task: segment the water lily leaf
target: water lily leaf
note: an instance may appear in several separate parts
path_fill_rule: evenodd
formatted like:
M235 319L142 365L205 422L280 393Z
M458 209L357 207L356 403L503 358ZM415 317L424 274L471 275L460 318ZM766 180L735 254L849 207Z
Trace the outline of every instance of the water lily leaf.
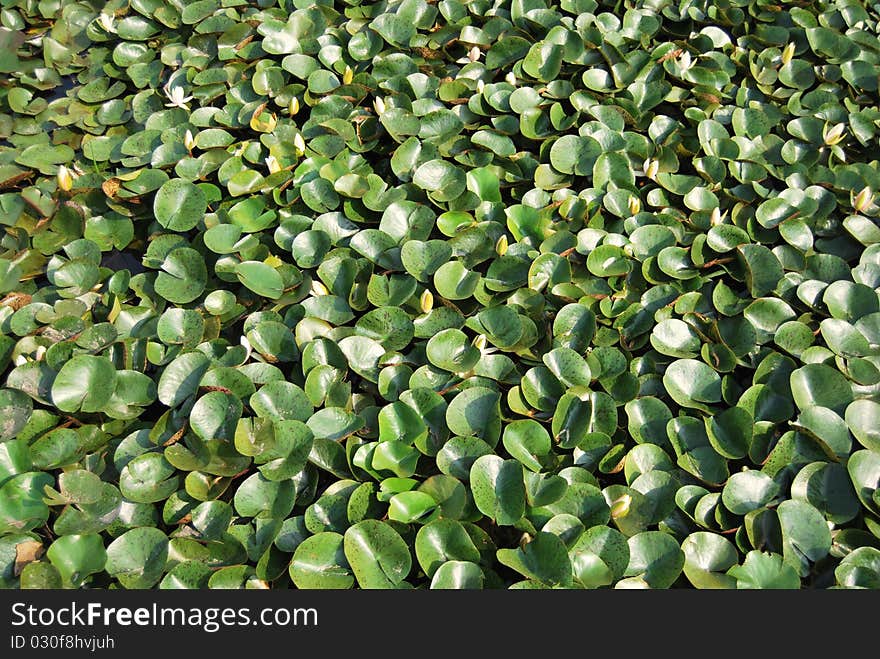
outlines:
M426 355L429 361L436 367L455 373L465 372L473 369L479 361L481 354L464 333L458 329L450 328L438 332L428 340L426 347Z
M799 500L791 499L782 502L777 509L782 530L783 554L785 562L795 568L801 576L806 576L809 570L810 564L826 556L831 546L831 533L820 512L810 504Z
M259 295L273 299L280 297L284 289L284 283L282 277L276 269L265 263L254 261L246 261L236 265L235 272L240 282L249 289Z
M430 585L430 589L482 589L485 577L479 565L472 562L451 560L442 564L434 574Z
M512 525L519 521L525 511L525 489L522 466L517 460L506 460L494 455L484 455L475 460L470 469L470 480L476 506L484 514L490 517L499 525Z
M106 555L106 571L126 589L144 589L152 587L159 581L163 573L168 555L168 539L159 529L148 527L139 527L126 531L107 546Z
M722 491L722 501L725 507L733 513L739 515L744 515L751 511L765 506L773 500L780 492L778 484L769 476L761 471L749 470L733 474L727 481Z
M728 574L736 579L737 589L800 589L800 579L796 570L786 563L779 554L763 552L758 550L753 550L748 553L742 565L736 565L728 570Z
M415 549L418 562L427 575L433 577L440 567L448 561L467 561L477 564L480 560L480 553L462 524L453 520L445 520L441 519L432 522L420 528L415 541Z
M291 578L296 586L301 589L346 589L354 586L355 580L343 549L344 536L333 532L323 532L307 538L297 546L289 569Z
M880 583L880 550L873 547L859 547L845 557L835 570L835 575L838 585L848 588L877 588Z
M796 370L791 373L791 386L792 396L796 405L801 409L814 405L826 407L841 415L845 413L846 408L853 399L852 387L843 375L838 371L824 364L808 364Z
M411 559L407 545L397 532L389 525L377 520L365 520L349 528L344 535L344 552L360 587L367 589L385 589L398 587L410 571Z
M866 399L861 399L853 402L847 406L845 413L846 425L856 439L862 446L880 454L880 404Z
M570 387L589 387L592 378L591 369L585 360L572 349L561 347L548 352L543 358L544 363L563 385Z
M178 247L167 254L161 266L162 270L157 276L154 284L156 292L162 297L170 302L177 304L184 304L194 301L204 290L207 279L207 269L203 258L196 250L186 247Z
M613 584L622 577L629 562L629 547L626 537L617 530L604 526L595 526L586 530L569 551L569 555L575 580L587 588L596 588Z
M822 462L815 462L807 465L799 471L791 486L792 498L807 502L824 514L827 519L837 524L844 524L855 518L859 511L860 505L846 469L838 463Z
M16 389L0 389L0 413L3 419L0 429L0 442L5 442L14 439L25 426L30 418L33 410L32 400L23 392Z
M450 201L456 198L466 190L466 177L464 172L459 168L444 160L436 159L427 162L419 166L413 174L413 183L420 188L430 193L436 200L441 202Z
M446 413L446 421L450 431L455 434L465 436L474 435L483 440L491 446L496 444L501 434L500 397L499 392L483 387L471 387L456 395L449 404Z
M0 488L0 528L4 533L11 532L26 532L47 522L49 515L49 508L43 501L44 488L53 484L54 479L50 475L43 472L32 472L28 471L13 476L7 479Z
M685 556L683 571L688 580L698 589L725 589L736 588L736 579L727 573L730 568L738 564L738 554L733 544L722 536L707 532L696 532L688 536L681 545Z
M510 455L523 464L526 468L539 473L543 467L541 459L551 451L551 441L550 436L546 429L534 420L527 419L512 422L505 427L502 440L504 446Z
M105 357L89 355L77 355L64 364L52 384L52 402L60 409L67 412L101 412L112 396L116 385L116 371L111 361Z
M156 219L163 227L175 231L187 231L193 228L203 219L207 206L207 201L204 193L201 188L183 179L170 179L162 185L157 192L154 201L153 209Z
M164 370L158 382L158 398L164 404L170 407L176 407L195 393L204 374L210 365L210 361L200 352L190 352L176 357Z
M566 586L570 584L572 579L572 570L566 547L562 540L555 535L549 533L539 532L532 540L520 548L516 549L498 549L497 554L499 562L515 570L524 576L549 586Z
M634 577L640 577L650 588L666 588L672 585L681 573L685 563L685 554L671 535L657 531L645 531L629 538L628 542L630 553L629 562L623 576Z
M715 403L721 400L721 379L716 372L704 363L693 359L678 359L668 366L663 377L663 383L666 390L675 402L682 406L703 409L706 403Z
M101 537L95 533L87 535L67 535L57 538L49 548L46 554L52 565L56 568L64 583L74 587L80 587L89 576L103 571L108 557Z

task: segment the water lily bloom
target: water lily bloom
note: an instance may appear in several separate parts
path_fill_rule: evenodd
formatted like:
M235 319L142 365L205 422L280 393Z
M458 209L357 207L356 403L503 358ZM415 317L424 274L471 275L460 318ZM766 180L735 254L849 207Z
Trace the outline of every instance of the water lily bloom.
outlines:
M654 181L659 171L659 161L653 159L649 159L645 161L643 166L646 177Z
M423 313L427 313L431 311L433 307L434 298L432 293L428 288L420 295L420 308Z
M272 155L270 155L264 160L271 175L272 174L277 173L282 169L280 164L276 157Z
M301 133L297 133L295 137L293 142L295 150L298 156L304 155L306 147L306 145Z
M288 107L290 116L294 116L299 112L300 108L300 103L297 97L294 96L290 102Z
M183 88L178 86L171 88L166 84L163 89L169 102L165 104L168 107L178 107L189 110L187 103L193 99L193 96L186 96Z
M184 142L185 147L188 151L192 151L192 150L195 145L195 141L193 135L189 129L185 131Z
M70 191L72 188L74 177L72 171L62 164L58 169L57 176L57 184L60 189L66 192Z
M113 32L115 19L113 15L102 12L98 16L97 20L101 27L107 32Z
M350 66L346 66L342 79L343 84L349 85L352 82L354 73Z
M628 202L628 208L632 216L639 213L641 209L641 204L639 198L635 196L630 196Z
M853 207L857 212L861 212L870 206L873 202L874 194L870 187L865 186L858 194L853 197L852 202Z
M791 41L785 48L782 53L781 60L783 64L788 64L792 59L794 55L795 51L795 43Z
M509 84L516 87L517 81L516 75L512 72L514 71L510 71L505 77L505 81Z
M845 124L839 123L830 128L827 125L823 133L823 137L825 144L830 146L838 144L843 139L845 130Z
M386 105L384 101L381 97L377 97L373 103L374 110L376 111L377 115L381 115L385 113L386 109Z
M486 348L487 344L487 337L483 334L478 334L472 342L472 345L479 350L482 351Z
M507 251L509 243L506 235L502 235L497 241L495 247L495 251L499 256L503 256Z
M477 79L476 91L481 94L484 90L485 86L485 82L481 79L479 79L478 81Z

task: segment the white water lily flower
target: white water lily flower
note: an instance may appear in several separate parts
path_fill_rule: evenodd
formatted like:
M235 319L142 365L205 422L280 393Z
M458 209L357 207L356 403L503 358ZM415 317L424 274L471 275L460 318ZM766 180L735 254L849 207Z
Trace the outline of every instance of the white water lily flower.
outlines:
M246 354L245 361L250 358L252 351L252 346L247 338L243 334L240 338L240 344L246 349Z
M102 12L98 15L97 20L101 27L107 32L114 32L114 26L115 18L113 15Z
M719 207L714 207L711 213L710 220L710 225L715 226L722 224L725 220L727 216L727 212L726 210L722 212Z
M66 192L71 191L74 180L73 172L64 165L60 165L57 172L57 183L59 188Z
M374 100L373 105L374 109L377 115L381 115L385 113L386 109L386 105L383 98L378 97Z
M628 208L632 216L639 213L641 209L641 205L640 198L635 196L630 196L628 200Z
M513 86L516 86L517 82L517 80L516 76L513 71L510 71L505 77L505 81L509 84Z
M858 194L853 197L852 203L853 207L857 212L861 212L870 206L873 202L874 194L870 187L865 186Z
M420 299L420 308L422 312L426 314L430 312L433 308L434 298L432 293L429 289L425 289L425 291L421 294Z
M831 127L826 126L823 132L823 137L825 144L830 146L838 144L843 139L846 126L844 123L839 123Z
M481 79L480 78L477 82L476 89L477 93L482 94L484 90L485 86L485 82Z
M171 88L166 84L163 89L169 102L165 104L168 107L178 107L189 110L187 103L193 99L193 96L186 96L183 87L177 87Z
M293 142L296 154L299 156L301 156L305 154L306 145L301 133L297 133L295 137Z
M185 131L184 140L184 144L187 151L191 151L195 145L195 141L193 135L189 129Z

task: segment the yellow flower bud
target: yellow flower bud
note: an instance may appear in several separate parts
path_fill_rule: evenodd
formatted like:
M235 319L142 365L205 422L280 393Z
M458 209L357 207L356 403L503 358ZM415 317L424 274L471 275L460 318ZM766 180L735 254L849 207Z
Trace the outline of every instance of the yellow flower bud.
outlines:
M74 179L73 175L70 169L63 165L58 167L57 178L57 184L60 189L66 192L71 191Z
M845 124L839 123L830 128L826 127L824 131L823 137L825 144L830 146L838 144L843 139L845 130Z
M509 243L506 234L502 234L496 242L495 247L495 251L499 256L503 256L506 252L508 248Z
M354 73L350 66L346 66L343 75L342 80L343 84L347 85L351 83L353 79Z
M305 154L306 145L301 133L297 133L294 139L294 148L297 155L301 156Z
M628 202L628 208L632 216L639 213L641 209L641 203L639 198L635 196L630 196Z
M318 280L313 280L311 286L310 291L313 296L325 296L330 294L329 291L323 283Z
M649 159L645 161L643 166L645 173L646 177L654 181L659 171L659 160Z
M789 63L792 59L794 55L795 51L795 43L791 41L784 49L781 56L781 60L783 65Z
M487 344L487 338L484 334L480 334L473 340L472 345L479 350L482 351L486 348Z
M421 294L420 299L420 308L423 313L429 313L433 308L433 304L434 300L433 295L429 289L425 289L425 291Z
M874 194L870 187L865 186L853 199L852 202L853 207L857 212L861 212L870 206L873 202Z
M300 103L297 97L294 96L290 102L288 108L290 116L294 116L299 112L300 108Z
M610 508L611 517L614 519L625 517L629 512L632 502L632 496L625 494L613 501Z

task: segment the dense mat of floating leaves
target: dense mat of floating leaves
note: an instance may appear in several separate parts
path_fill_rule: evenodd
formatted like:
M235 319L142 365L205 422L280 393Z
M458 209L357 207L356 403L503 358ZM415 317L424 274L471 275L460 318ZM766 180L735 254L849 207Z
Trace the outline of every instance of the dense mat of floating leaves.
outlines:
M472 0L361 2L357 0L141 0L101 2L5 0L0 15L0 296L0 582L4 587L199 588L880 587L880 208L877 8L858 1L770 2L763 0Z

